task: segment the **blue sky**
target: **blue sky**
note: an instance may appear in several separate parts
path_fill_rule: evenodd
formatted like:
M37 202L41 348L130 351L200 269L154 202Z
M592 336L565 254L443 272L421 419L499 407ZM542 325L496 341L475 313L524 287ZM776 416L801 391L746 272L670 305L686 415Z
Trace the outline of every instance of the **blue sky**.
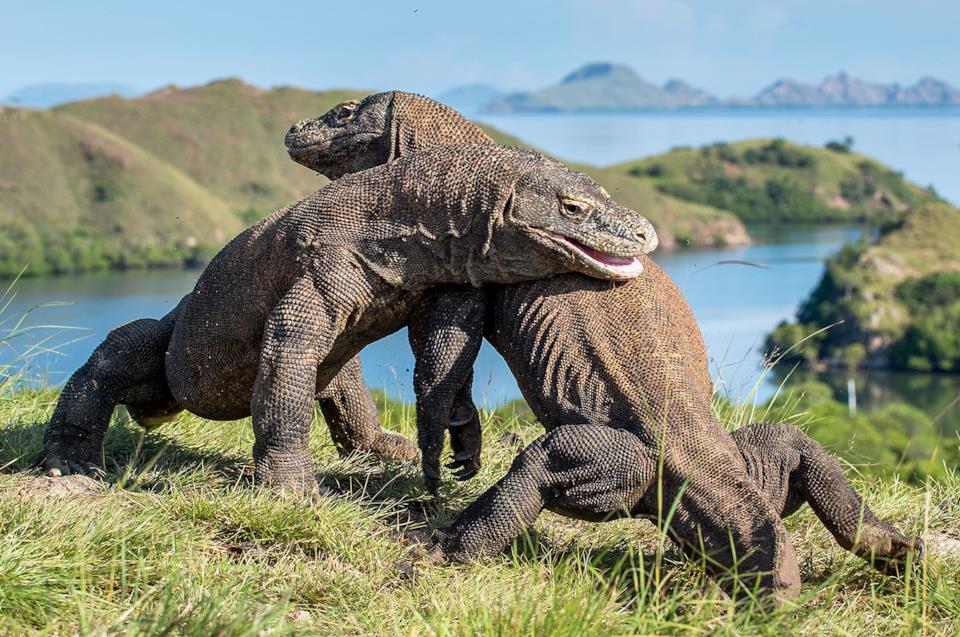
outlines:
M752 0L488 0L473 2L410 0L225 2L200 0L59 2L2 0L0 31L0 96L27 84L51 81L84 82L119 82L148 90L166 84L190 85L236 75L261 86L288 84L317 88L336 86L377 89L399 88L432 93L463 83L488 82L509 90L549 85L584 62L605 60L629 63L644 77L657 83L678 76L720 95L751 95L779 76L812 82L841 69L870 80L911 82L928 73L960 86L960 3L956 0L822 0L771 2Z

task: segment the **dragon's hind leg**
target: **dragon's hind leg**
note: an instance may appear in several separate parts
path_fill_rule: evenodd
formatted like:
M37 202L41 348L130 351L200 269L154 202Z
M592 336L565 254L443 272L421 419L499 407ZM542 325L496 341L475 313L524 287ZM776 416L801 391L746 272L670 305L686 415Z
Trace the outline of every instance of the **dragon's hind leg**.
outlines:
M134 418L148 426L157 423L158 417L170 418L180 410L168 389L165 372L165 355L178 311L177 308L160 320L150 319L136 320L112 330L107 337L93 352L86 363L71 376L61 393L52 418L44 432L44 455L43 466L51 476L96 473L100 468L103 440L116 404L127 404Z
M895 572L904 567L910 555L917 556L923 547L920 538L906 536L893 526L879 519L850 485L837 460L823 449L821 445L794 426L786 424L757 424L736 430L733 435L745 459L749 473L774 508L785 518L807 502L841 546L870 562L882 572Z
M419 450L413 442L400 435L383 429L377 415L376 406L363 378L359 357L354 357L343 366L340 371L318 395L318 402L335 445L340 453L345 455L355 451L364 451L403 462L412 461L419 455Z

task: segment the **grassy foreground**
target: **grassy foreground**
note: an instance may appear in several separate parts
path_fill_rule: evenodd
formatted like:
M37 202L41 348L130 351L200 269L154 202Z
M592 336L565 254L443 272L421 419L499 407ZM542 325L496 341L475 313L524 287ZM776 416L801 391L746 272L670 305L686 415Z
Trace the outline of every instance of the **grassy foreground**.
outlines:
M959 634L960 568L931 556L902 579L886 578L838 547L807 509L788 522L801 562L805 590L799 604L772 611L750 606L738 612L697 565L686 563L649 523L631 520L589 525L545 514L532 535L516 543L511 553L465 567L416 564L413 570L396 564L418 552L403 532L425 523L443 525L506 470L517 450L500 437L509 430L528 443L543 431L534 422L507 410L485 414L484 470L472 483L447 483L439 503L426 497L415 468L385 465L369 457L338 458L321 421L314 428L312 448L326 496L313 503L258 490L250 485L252 432L249 422L215 423L186 415L146 436L119 411L106 443L107 475L103 485L82 493L64 493L32 469L39 458L42 424L49 417L55 393L4 393L0 400L0 634L185 635L318 634L435 635L782 634ZM877 513L911 531L954 529L960 524L960 478L953 474L922 489L895 481L859 480L857 484ZM407 405L383 404L384 425L410 436L413 432L413 413Z

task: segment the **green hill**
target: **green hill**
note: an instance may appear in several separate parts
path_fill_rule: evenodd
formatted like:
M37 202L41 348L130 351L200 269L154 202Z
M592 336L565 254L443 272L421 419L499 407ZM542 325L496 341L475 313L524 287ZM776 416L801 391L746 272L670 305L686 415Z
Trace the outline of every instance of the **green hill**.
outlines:
M791 358L815 365L846 365L960 373L960 249L960 209L941 202L926 202L909 211L902 222L885 230L872 245L862 244L849 246L828 262L823 278L799 311L796 323L782 323L768 339L768 347L786 350L805 336L825 326L843 322L807 341L791 353Z
M930 192L904 179L902 174L834 142L828 149L795 144L779 139L758 139L732 143L719 143L695 149L679 148L665 154L621 164L617 168L637 178L649 180L661 193L731 211L745 222L824 222L881 220L895 218L910 206L934 197Z
M178 264L195 259L221 245L244 226L229 205L177 169L130 142L93 124L62 112L4 108L0 110L0 208L0 275L12 276L29 262L31 274L134 266L144 264Z
M322 186L326 181L290 160L283 144L284 134L294 121L322 114L340 101L363 96L366 92L336 90L316 92L284 87L264 91L234 78L187 89L166 88L138 99L106 98L72 103L56 109L96 123L129 140L179 169L239 210L246 211L248 218L262 216Z

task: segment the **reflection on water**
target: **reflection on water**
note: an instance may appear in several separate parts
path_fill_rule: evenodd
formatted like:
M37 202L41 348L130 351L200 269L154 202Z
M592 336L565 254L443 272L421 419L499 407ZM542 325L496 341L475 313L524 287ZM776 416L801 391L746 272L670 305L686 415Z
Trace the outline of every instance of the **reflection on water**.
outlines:
M858 409L869 414L892 402L906 403L922 410L933 418L938 433L943 436L954 437L960 434L960 376L943 374L921 374L883 370L859 370L853 373L836 370L819 374L798 370L791 373L790 382L801 382L812 378L829 385L836 399L846 403L848 399L848 382L853 379Z

